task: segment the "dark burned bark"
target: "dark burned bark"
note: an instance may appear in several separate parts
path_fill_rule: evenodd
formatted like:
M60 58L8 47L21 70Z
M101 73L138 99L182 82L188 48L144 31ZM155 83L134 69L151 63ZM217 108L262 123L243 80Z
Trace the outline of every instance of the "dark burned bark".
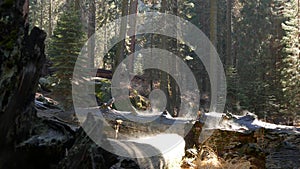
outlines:
M85 131L81 128L77 133L76 138L77 138L74 144L70 150L68 151L67 155L64 159L60 161L57 168L72 169L93 168L109 169L112 165L118 162L118 157L115 155L99 147L86 135Z
M34 97L43 63L45 59L44 50L44 41L47 35L41 30L35 27L28 35L28 26L26 23L27 15L25 10L27 5L24 0L17 0L15 1L5 1L0 3L0 13L1 18L0 25L1 29L0 40L0 108L0 147L1 151L0 156L0 168L13 168L14 166L11 160L16 155L14 152L14 145L23 139L29 136L30 131L29 130L35 116L35 111L33 105Z

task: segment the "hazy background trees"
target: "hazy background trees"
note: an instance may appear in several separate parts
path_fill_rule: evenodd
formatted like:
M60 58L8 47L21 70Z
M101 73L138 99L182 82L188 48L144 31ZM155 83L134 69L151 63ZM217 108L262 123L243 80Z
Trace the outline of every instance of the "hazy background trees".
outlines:
M78 29L77 36L84 37L90 37L94 31L100 28L105 24L127 14L142 13L148 11L166 12L183 18L191 22L201 29L210 39L215 46L226 69L228 86L227 110L233 112L240 112L243 108L255 112L261 117L279 114L299 115L299 85L300 81L299 68L299 0L272 0L258 1L236 0L203 1L193 0L184 1L170 0L138 0L124 0L120 1L114 0L96 1L95 0L75 1L80 15L81 27L78 19L77 25L73 25L71 29ZM137 27L134 22L124 20L115 30L121 30L121 36L126 38L109 50L104 59L100 60L95 54L90 54L96 68L114 69L125 57L140 49L150 47L157 47L169 50L184 60L192 70L197 78L201 94L210 93L210 83L205 69L201 62L190 49L184 43L168 37L152 34L138 35L131 37L126 37L127 31L135 31ZM30 21L32 26L36 25L48 32L48 55L57 65L65 59L58 61L59 57L69 57L63 53L56 53L51 49L59 48L64 49L68 43L54 44L58 40L57 36L59 28L60 18L68 13L66 2L55 0L35 0L30 2ZM168 75L156 70L148 71L153 80L150 85L159 82L161 88L169 96L168 109L171 113L180 102L178 89L174 80ZM138 69L136 55L129 69ZM110 44L110 39L106 39L106 35L115 33L108 29L103 38ZM75 46L79 44L78 38ZM69 0L68 3L74 2Z

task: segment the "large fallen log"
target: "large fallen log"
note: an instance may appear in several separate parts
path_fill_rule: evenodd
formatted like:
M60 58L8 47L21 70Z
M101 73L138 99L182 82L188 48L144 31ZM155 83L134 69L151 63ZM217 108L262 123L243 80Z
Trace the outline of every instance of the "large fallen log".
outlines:
M238 157L245 158L251 162L251 165L256 166L256 168L286 168L287 164L291 168L300 168L300 160L299 156L300 152L300 129L292 126L279 125L268 123L258 120L256 115L249 112L242 116L233 115L231 114L209 113L205 114L200 120L177 118L172 117L163 113L155 115L144 115L128 112L122 112L114 110L106 109L104 110L100 110L102 118L113 128L117 125L119 120L123 121L119 125L118 131L111 130L107 130L105 134L112 139L116 138L115 132L119 132L119 136L118 139L128 139L132 137L149 136L164 133L175 133L185 137L186 148L190 148L194 145L204 145L213 147L220 157L227 159ZM209 125L207 126L214 126L210 128L204 128L204 125L207 118L213 118L218 119L221 115L221 120L213 125ZM201 139L201 133L204 132L213 134L207 139ZM100 114L94 115L96 118Z
M44 142L49 142L49 145L58 144L60 141L52 141L63 137L64 133L73 133L72 136L76 136L76 140L72 147L65 150L65 158L60 162L59 167L66 168L91 168L94 166L106 166L103 168L114 168L130 166L133 168L165 168L169 167L169 160L163 156L164 152L153 144L141 142L141 138L152 138L157 137L163 134L168 137L174 134L183 136L185 141L183 141L187 149L200 144L199 148L206 146L210 147L216 151L218 156L226 160L231 159L240 158L248 160L254 168L299 168L300 163L299 159L300 149L300 129L292 126L286 126L267 123L260 121L253 113L248 113L243 116L239 116L228 114L218 114L210 113L206 114L199 120L180 118L174 118L165 113L149 114L142 114L113 110L106 106L84 109L77 114L79 120L85 131L77 129L79 126L66 120L57 117L57 112L52 116L39 112L38 114L40 118L46 118L45 123L50 126L51 130L45 130L46 133L53 130L59 131L59 137L50 132L51 135L43 134L27 140L22 146L30 147L29 144L35 146L48 145ZM131 153L135 152L144 153L144 149L151 150L157 154L152 157L139 159L135 158L117 156L112 153L114 149ZM217 115L222 117L220 122L215 125L211 128L204 128L205 119ZM93 132L103 134L101 140L106 143L99 146L91 136ZM212 135L202 142L199 141L200 134L206 130L212 130ZM123 144L123 141L131 141L131 145ZM204 158L203 152L199 153L199 158ZM39 102L38 105L43 108L47 106L41 106ZM103 123L106 123L106 127L103 127ZM180 147L176 151L181 152ZM43 141L43 144L36 143ZM166 141L171 144L171 141ZM53 139L46 139L51 137Z
M221 157L226 160L235 159L243 159L249 161L253 167L251 168L269 168L276 169L283 168L281 169L290 168L300 168L300 128L292 126L277 125L260 121L253 113L249 113L243 116L230 115L224 117L219 125L213 129L214 131L211 137L204 142L203 145L213 148L215 152L217 152L219 157Z

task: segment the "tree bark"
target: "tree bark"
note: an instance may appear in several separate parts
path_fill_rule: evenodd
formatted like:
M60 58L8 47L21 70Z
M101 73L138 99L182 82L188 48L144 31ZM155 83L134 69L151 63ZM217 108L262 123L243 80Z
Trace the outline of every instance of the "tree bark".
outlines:
M37 90L38 81L45 58L44 51L44 41L46 37L46 33L35 27L28 36L28 24L24 26L26 22L27 14L24 15L23 12L27 13L28 11L23 11L27 5L24 0L11 1L7 1L1 4L0 9L1 16L10 18L7 23L1 22L1 28L0 67L0 118L0 147L1 151L0 156L0 168L11 168L13 164L10 164L10 160L14 158L14 145L23 139L29 136L32 120L35 116L35 109L33 108L33 104L36 88Z
M91 38L94 35L95 33L95 27L96 23L95 19L96 17L96 13L95 0L90 0L89 8L88 25L88 38L90 38L88 46L89 49L88 52L90 60L90 68L93 69L95 65L94 64L94 58L95 42L95 38Z
M165 94L166 97L167 95L167 103L166 108L170 111L169 107L170 103L168 85L168 74L166 72L162 72L161 70L160 75L160 88ZM160 36L161 40L160 44L160 48L164 50L168 50L168 45L167 40L168 40L166 36ZM162 0L161 3L161 7L160 12L162 13L166 13L167 9L167 0ZM168 65L170 63L163 63L164 65ZM167 25L167 23L164 23L164 25ZM163 28L166 29L166 27ZM164 22L166 22L165 20Z
M44 15L43 17L44 11L43 13L44 6L43 8L44 0L41 0L40 3L40 14L39 27L42 28L43 28L43 21Z
M171 91L169 109L172 116L178 116L177 112L177 108L179 104L180 106L180 95L179 88L176 82L172 77L171 79L171 75L169 75L170 91ZM179 52L179 46L177 39L173 39L172 42L173 53L178 56ZM172 14L178 16L178 1L176 0L172 0ZM178 71L178 66L175 60L172 60L172 61L171 65L175 65L171 68L172 70L172 72L180 74L181 72ZM176 28L176 35L178 38L179 30L178 25L174 25ZM179 21L175 20L174 23L176 23Z
M126 18L122 18L121 20L121 24L119 34L120 40L121 40L118 44L116 55L115 62L113 68L113 73L117 67L122 61L124 58L124 51L126 43L125 42L126 34L127 24L127 20ZM128 0L123 0L122 3L122 17L126 16L128 13Z
M232 34L231 30L231 26L232 22L231 15L232 4L232 0L227 0L227 9L226 14L227 26L227 30L226 47L226 57L227 55L226 64L227 67L231 67L233 64L232 55L231 57L231 52L232 44L231 46L232 41L231 32Z
M217 0L211 0L210 3L210 40L213 46L210 47L210 54L209 58L210 62L209 70L210 74L209 73L210 83L210 93L216 93L217 87L218 86L213 86L217 84L217 73L215 69L216 64L215 66L216 61L213 55L214 55L214 51L217 47L217 11L218 7ZM206 81L207 84L208 82L207 86L209 86L209 81ZM211 98L211 100L214 100L216 98ZM213 103L211 102L211 104L215 104Z
M129 31L128 29L129 34L133 34L134 35L130 37L130 50L129 55L135 53L135 42L136 38L135 40L136 24L136 20L130 17L129 20ZM132 0L130 1L129 10L129 14L137 14L137 12L138 0ZM134 63L134 58L131 60L130 60L128 64L129 64L128 67L129 72L133 72L134 66L133 67Z
M49 18L48 23L48 36L50 37L52 34L52 0L49 0L48 16L48 20Z

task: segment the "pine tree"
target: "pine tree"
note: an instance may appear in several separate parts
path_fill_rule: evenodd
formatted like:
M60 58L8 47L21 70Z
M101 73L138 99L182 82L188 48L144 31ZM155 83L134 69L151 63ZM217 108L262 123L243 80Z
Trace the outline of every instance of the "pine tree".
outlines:
M276 8L278 2L269 0L256 2L257 1L250 1L240 0L235 2L236 7L233 7L233 47L233 54L236 56L235 63L238 75L238 79L237 84L240 92L237 96L241 103L242 108L257 112L259 116L262 116L264 112L270 110L271 112L278 111L278 101L280 98L280 92L281 88L278 82L276 83L277 79L275 70L276 64L276 60L280 60L280 47L277 43L281 38L281 30L280 25L281 19Z
M300 32L299 17L300 19L299 8L299 1L293 0L285 3L285 7L283 13L288 19L282 25L283 30L285 31L285 35L282 41L284 46L284 50L283 67L281 70L282 76L281 82L283 86L283 90L285 99L285 105L287 112L293 115L300 112L300 79L300 47L299 42Z
M71 4L65 12L61 14L53 33L50 44L49 49L49 55L54 64L54 68L56 69L55 75L54 75L57 81L57 84L54 90L54 95L56 96L57 100L61 102L64 108L67 110L72 108L72 101L71 90L72 92L71 82L73 71L74 66L78 55L83 45L85 37L82 24L81 25L80 14L78 10L76 10Z

